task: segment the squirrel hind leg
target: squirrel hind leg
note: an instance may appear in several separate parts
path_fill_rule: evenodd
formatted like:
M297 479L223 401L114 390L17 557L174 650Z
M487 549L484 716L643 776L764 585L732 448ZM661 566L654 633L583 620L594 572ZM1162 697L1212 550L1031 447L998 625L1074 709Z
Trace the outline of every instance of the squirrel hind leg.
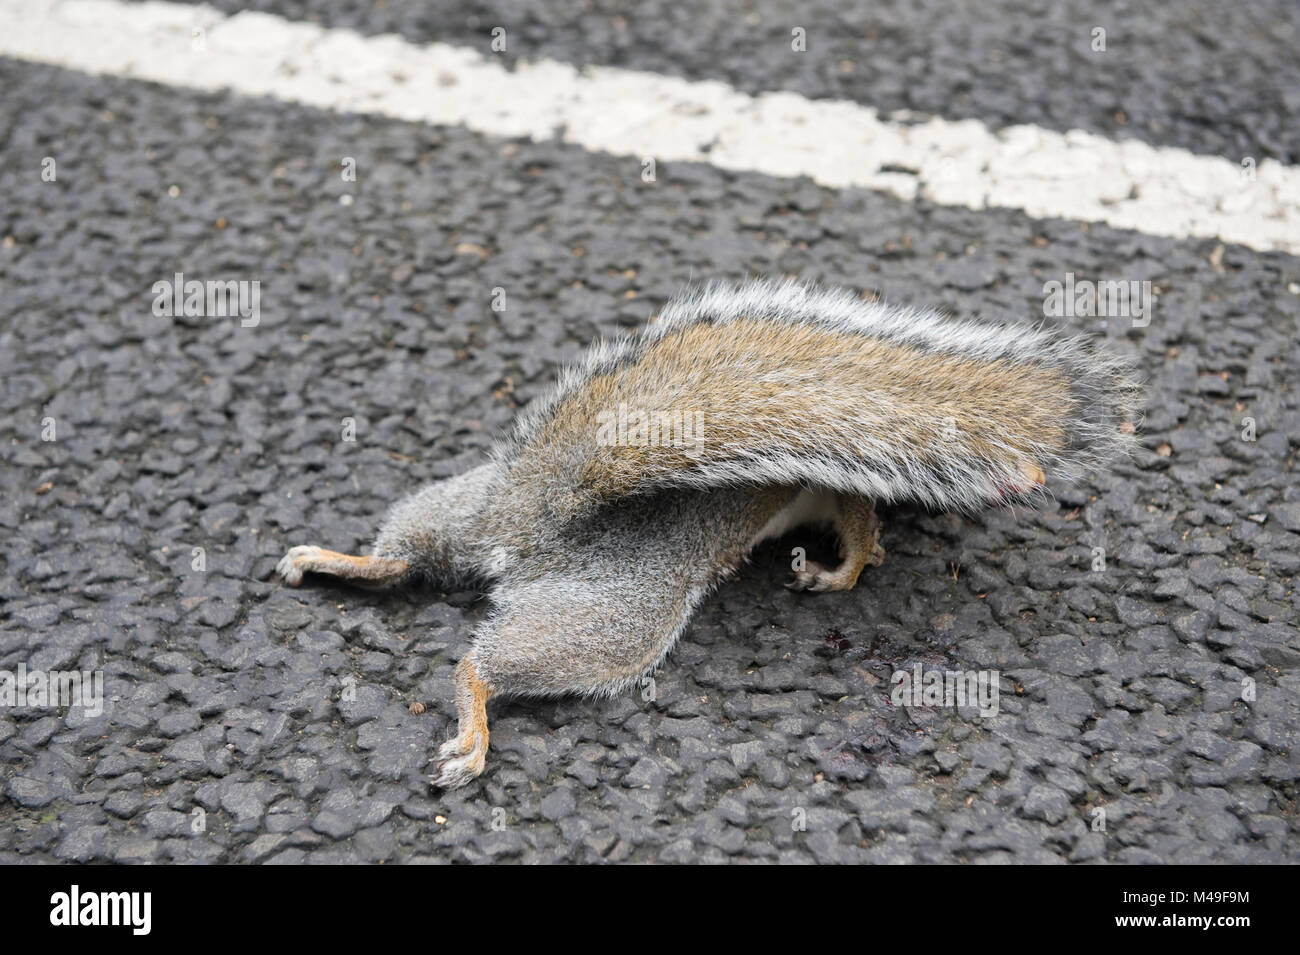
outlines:
M634 576L596 582L557 575L498 592L501 611L475 637L474 646L456 668L455 697L459 720L457 733L439 748L431 778L432 786L450 790L467 784L483 772L489 739L486 703L490 696L552 697L573 694L594 696L609 695L634 683L667 653L686 621L694 603L684 594L674 594L658 583L648 589L641 581L643 602L628 599L637 582ZM626 603L612 602L615 595Z
M841 540L841 564L831 569L810 560L804 570L794 572L794 579L786 585L789 589L802 591L827 592L852 589L856 584L863 569L867 566L878 566L883 563L885 552L879 541L880 523L871 500L857 495L839 494L837 498L838 511L834 519L835 528Z
M333 576L363 587L385 587L395 584L407 576L411 566L405 560L343 554L311 545L300 545L290 549L278 563L276 571L290 587L300 586L305 572Z
M605 567L584 564L582 570L560 571L532 580L503 586L497 595L501 611L475 638L475 653L481 677L504 696L551 697L570 695L606 698L633 685L666 657L708 586L703 574L697 580L690 571L695 552L671 548L654 553L631 553L622 548L610 551Z
M431 780L431 785L443 789L457 788L465 785L483 772L490 738L485 704L495 689L480 676L475 652L471 650L458 664L455 675L455 700L458 712L458 733L440 747Z

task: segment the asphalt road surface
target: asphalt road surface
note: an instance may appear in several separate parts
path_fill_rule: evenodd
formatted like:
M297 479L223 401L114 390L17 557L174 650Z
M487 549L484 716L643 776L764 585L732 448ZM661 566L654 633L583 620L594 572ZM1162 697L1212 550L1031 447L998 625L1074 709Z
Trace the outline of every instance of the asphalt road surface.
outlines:
M661 163L651 184L636 160L574 147L186 89L0 57L0 671L101 671L104 707L0 707L0 862L481 862L618 861L1274 863L1300 860L1296 799L1300 761L1300 488L1294 459L1300 428L1300 261L1288 253L995 210L979 211L691 163ZM472 466L519 409L592 340L637 326L688 280L788 274L962 313L1042 321L1044 284L1066 274L1150 282L1158 296L1150 320L1059 318L1136 360L1152 394L1135 458L1034 510L992 511L975 520L899 507L884 510L886 560L848 593L817 596L786 592L790 547L834 548L803 531L759 549L743 572L708 601L643 698L492 703L492 747L484 776L452 794L427 788L428 759L452 721L451 673L488 605L484 594L423 587L379 595L314 580L293 591L272 576L277 559L296 543L364 551L388 505L422 483ZM874 4L869 18L823 3L798 16L773 3L714 3L708 15L654 2L627 14L563 5L362 5L322 1L255 4L289 19L487 49L491 25L504 22L518 40L510 55L617 66L985 123L1082 129L1228 159L1296 161L1300 143L1297 8L1287 3L1102 5L1094 16L1056 4ZM998 714L890 702L891 674L923 668L999 672ZM155 314L153 285L174 276L259 280L260 319ZM1101 65L1086 56L1093 22L1106 26L1114 56ZM802 21L810 39L803 59L778 56ZM356 158L356 181L340 176L341 157Z

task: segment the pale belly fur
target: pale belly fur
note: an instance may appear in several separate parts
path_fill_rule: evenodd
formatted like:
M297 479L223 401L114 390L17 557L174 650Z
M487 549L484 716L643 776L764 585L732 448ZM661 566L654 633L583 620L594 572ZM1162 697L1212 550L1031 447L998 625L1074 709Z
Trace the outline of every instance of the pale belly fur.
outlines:
M772 517L760 530L751 543L751 548L764 541L777 538L798 526L820 524L838 524L839 510L835 492L803 489L788 505Z

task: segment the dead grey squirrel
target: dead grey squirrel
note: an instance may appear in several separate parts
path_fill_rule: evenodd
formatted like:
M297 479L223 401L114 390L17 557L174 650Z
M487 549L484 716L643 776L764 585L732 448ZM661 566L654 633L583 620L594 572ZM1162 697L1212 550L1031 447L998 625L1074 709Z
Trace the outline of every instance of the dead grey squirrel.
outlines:
M864 566L883 560L875 502L915 501L938 509L967 511L1042 494L1046 479L1072 481L1130 450L1141 391L1128 365L1078 337L943 317L933 312L892 307L803 283L756 282L689 289L639 333L596 345L550 392L527 409L484 465L421 489L392 508L369 557L343 555L313 546L293 547L277 570L294 587L306 573L328 574L368 586L389 586L417 573L445 580L491 580L495 607L455 670L459 732L439 750L432 782L441 787L462 786L483 771L488 744L486 701L491 696L612 695L657 666L682 633L698 603L760 543L803 524L829 522L843 542L839 566L809 564L794 576L796 590L852 589Z

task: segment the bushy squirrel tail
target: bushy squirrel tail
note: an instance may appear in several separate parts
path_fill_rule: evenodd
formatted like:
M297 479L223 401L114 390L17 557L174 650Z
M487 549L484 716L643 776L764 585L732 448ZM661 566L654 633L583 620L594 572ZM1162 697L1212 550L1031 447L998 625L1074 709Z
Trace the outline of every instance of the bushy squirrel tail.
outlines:
M1041 367L1061 375L1069 384L1069 397L1063 404L1061 424L1065 439L1061 447L1047 449L1047 464L1055 476L1067 481L1075 481L1090 473L1099 471L1132 453L1140 423L1144 390L1132 362L1102 349L1089 339L1077 336L1055 338L1049 332L1037 331L1034 336L1043 335Z
M919 441L914 459L901 446L895 458L900 462L888 496L969 512L989 504L1036 500L1045 497L1048 483L1071 484L1130 455L1136 443L1143 390L1130 362L1079 336L1058 336L1040 328L1020 331L1015 355L999 353L994 343L1004 330L966 322L972 345L982 333L989 335L989 353L970 359L973 386L953 389L958 398L937 424L933 439ZM982 405L979 398L992 388L1000 397Z
M536 459L578 511L594 502L675 487L711 487L744 484L803 484L857 494L885 502L913 500L938 508L970 511L1001 501L1039 497L1049 480L1073 481L1127 453L1133 445L1142 391L1129 363L1080 336L1060 336L1041 326L1028 328L946 318L936 313L867 302L847 292L790 283L754 282L694 289L671 303L642 333L598 346L522 424L511 451L521 459ZM610 441L595 426L615 409L693 423L686 443L655 431Z

